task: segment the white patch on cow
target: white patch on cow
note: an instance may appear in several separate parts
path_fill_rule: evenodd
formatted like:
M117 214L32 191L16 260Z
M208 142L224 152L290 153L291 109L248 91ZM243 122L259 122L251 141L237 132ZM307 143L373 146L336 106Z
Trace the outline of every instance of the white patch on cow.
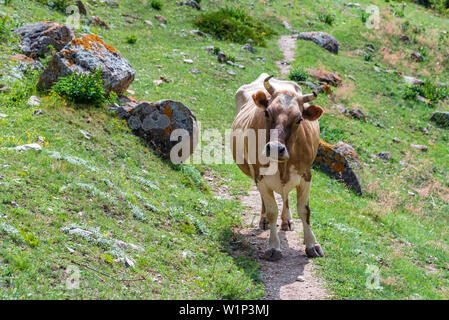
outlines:
M268 176L264 176L263 181L266 185L269 188L281 195L286 194L289 192L301 183L302 176L297 173L297 172L292 165L289 169L289 179L285 185L282 185L279 170L277 170L276 174Z

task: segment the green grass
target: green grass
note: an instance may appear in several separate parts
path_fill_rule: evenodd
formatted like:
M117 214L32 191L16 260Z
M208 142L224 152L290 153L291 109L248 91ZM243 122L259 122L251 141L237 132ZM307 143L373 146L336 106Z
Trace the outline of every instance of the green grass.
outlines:
M126 124L105 108L74 108L57 96L36 92L37 77L32 74L17 80L17 63L9 60L9 55L18 53L17 39L9 38L0 47L0 83L13 87L10 92L0 96L0 113L8 115L0 120L0 297L7 299L144 298L257 299L263 296L258 267L250 251L244 256L232 256L232 243L238 243L238 236L233 233L243 209L238 202L216 198L203 176L206 171L236 195L245 194L251 182L233 165L192 165L174 166L156 156L141 140L130 133ZM385 1L359 1L363 7L373 3L381 9L383 25L380 30L369 30L361 20L359 9L344 6L345 1L316 1L288 2L229 1L202 2L204 13L216 12L226 6L243 10L278 34L287 33L279 19L287 19L297 31L327 31L340 41L339 55L332 54L310 42L299 40L294 67L319 67L339 72L343 80L343 89L336 89L336 100L347 108L360 107L367 116L367 122L350 119L330 109L332 102L321 96L316 102L327 110L320 122L322 137L331 144L342 140L355 147L364 166L359 170L364 196L358 196L320 172L314 171L310 202L312 227L327 256L315 261L318 272L336 299L448 299L449 286L448 161L449 133L445 129L427 126L434 109L449 111L447 103L428 105L402 97L407 84L396 73L374 72L374 65L384 70L395 69L411 77L421 73L435 81L449 82L448 65L444 55L448 39L440 32L448 21L416 4L407 4L403 18L394 15ZM90 26L91 31L102 36L105 42L114 45L136 70L136 79L130 88L138 99L152 101L168 98L181 101L193 111L203 127L224 130L230 127L235 115L234 93L242 84L251 82L262 72L280 75L274 61L282 59L276 37L265 38L266 47L257 47L257 55L267 58L265 65L233 42L192 35L184 30L192 30L201 12L166 1L161 12L168 20L167 28L158 27L151 6L136 7L135 1L123 0L118 8L88 6L90 14L99 16L113 26L109 31ZM8 15L18 14L13 22L18 25L41 20L65 21L66 17L37 2L14 0L9 6L0 8ZM217 63L216 56L203 50L202 46L215 46L243 65L245 69ZM366 288L367 265L379 268L383 290L370 290ZM79 267L81 274L81 289L66 289L67 266ZM18 153L7 148L39 141L44 150ZM416 63L409 60L409 55L421 47L429 50L425 62ZM368 60L352 51L365 48L370 42L377 52ZM115 239L141 246L143 251L117 248ZM319 12L336 14L332 26L317 19ZM42 97L41 107L29 107L26 102L32 94ZM71 226L91 231L90 237L66 233ZM386 163L374 156L381 151L391 151L392 159ZM115 259L125 256L133 260L136 265L129 269ZM385 45L394 53L404 50L404 56L397 59L381 50ZM191 65L181 63L186 58L192 59L200 74L190 74ZM131 45L123 41L130 34L139 34L139 41ZM429 151L423 152L410 148L411 143L428 145ZM162 76L172 81L159 87L152 83ZM125 13L139 18L132 25L122 18ZM411 38L410 44L399 39L403 32ZM83 137L79 129L91 133L90 141ZM143 20L153 20L155 27L150 28ZM44 109L44 114L32 116L36 109ZM402 25L407 21L411 22L404 32ZM228 75L227 70L233 70L238 76ZM392 143L396 136L402 143ZM428 127L428 136L421 132Z

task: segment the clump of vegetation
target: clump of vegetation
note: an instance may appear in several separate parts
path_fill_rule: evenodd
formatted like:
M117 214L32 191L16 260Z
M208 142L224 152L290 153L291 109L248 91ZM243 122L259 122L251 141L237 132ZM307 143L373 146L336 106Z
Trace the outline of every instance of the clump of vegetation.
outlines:
M404 99L414 99L418 96L421 96L433 103L444 100L449 99L449 88L444 86L439 86L431 81L427 80L421 85L409 85L406 89L404 95Z
M48 6L52 9L65 13L68 6L73 5L73 1L69 0L37 0L37 2Z
M412 2L414 2L424 6L427 8L431 8L442 14L448 14L449 12L449 1L445 0L412 0Z
M309 76L308 74L303 68L299 67L297 68L292 70L289 75L289 79L296 82L305 81L307 80Z
M101 77L101 70L97 70L88 74L82 73L78 74L74 73L66 77L61 78L57 83L52 86L52 91L64 98L72 102L79 104L87 104L100 105L106 101L105 92L103 88L103 81Z
M130 44L133 44L137 42L137 36L134 34L130 34L132 35L128 35L126 38L126 42Z
M150 5L151 5L152 8L156 10L161 10L162 8L162 3L160 1L156 0L152 0Z
M324 13L320 13L318 16L319 21L320 21L329 25L332 26L335 20L335 16L332 14L325 12Z
M265 39L275 34L275 31L258 20L245 13L242 9L230 8L223 8L217 11L204 13L195 21L195 25L202 31L213 35L220 40L225 40L240 43L245 43L251 38L257 45L264 46L265 44Z
M10 19L9 17L5 15L6 16L0 16L0 40L4 40L9 37L10 31L10 27L9 23Z
M374 55L372 52L366 52L364 56L364 60L367 61L371 61Z

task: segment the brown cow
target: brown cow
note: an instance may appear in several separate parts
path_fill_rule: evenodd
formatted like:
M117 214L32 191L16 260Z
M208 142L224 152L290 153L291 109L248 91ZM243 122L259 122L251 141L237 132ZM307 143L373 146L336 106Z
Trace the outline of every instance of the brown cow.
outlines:
M295 187L297 191L297 210L303 224L306 253L309 257L320 257L325 256L310 227L310 218L309 197L311 182L311 166L317 154L320 133L318 121L324 111L320 106L307 104L316 98L317 93L303 95L300 87L295 82L273 79L264 73L252 83L241 87L236 93L237 115L232 127L231 144L234 159L241 170L248 176L255 181L261 196L262 204L262 210L259 226L265 230L270 227L269 249L264 256L269 260L277 260L281 258L280 241L277 232L277 225L278 209L273 192L280 194L283 201L281 230L293 231L293 225L288 204L288 193Z

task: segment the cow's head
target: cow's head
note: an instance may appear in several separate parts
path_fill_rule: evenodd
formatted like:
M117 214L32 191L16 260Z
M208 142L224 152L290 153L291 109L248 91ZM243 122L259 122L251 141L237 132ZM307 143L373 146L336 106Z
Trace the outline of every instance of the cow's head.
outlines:
M277 91L270 85L269 80L273 77L271 76L264 80L264 86L270 95L269 99L264 91L257 91L252 97L256 105L263 110L265 117L267 133L269 131L268 142L265 146L264 154L273 160L284 161L289 158L289 146L290 138L295 131L299 129L303 120L313 121L319 119L324 111L320 106L314 105L304 105L317 98L317 93L302 95L292 91L285 91L281 90Z

